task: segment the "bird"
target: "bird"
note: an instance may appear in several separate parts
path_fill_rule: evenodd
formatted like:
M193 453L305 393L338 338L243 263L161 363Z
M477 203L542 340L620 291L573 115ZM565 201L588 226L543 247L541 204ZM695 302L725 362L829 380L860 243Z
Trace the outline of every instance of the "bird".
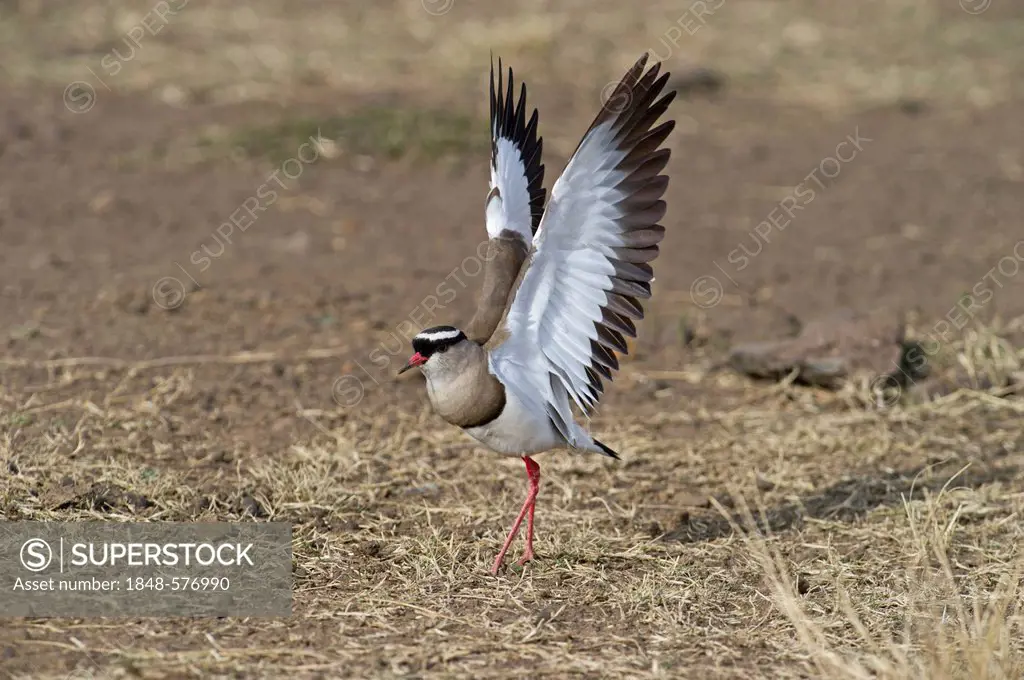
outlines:
M477 311L464 330L448 324L420 330L411 340L413 353L398 374L418 367L424 377L429 401L437 414L495 452L524 460L528 482L527 496L490 570L496 576L525 518L527 524L524 549L519 566L534 560L534 512L540 484L540 467L533 457L542 452L560 449L620 458L618 453L592 436L575 418L573 408L588 422L619 365L617 355L628 353L625 337L637 337L636 322L644 317L642 301L651 297L652 265L663 239L668 176L663 173L672 151L664 145L676 121L655 122L666 112L676 92L662 94L669 76L657 61L648 70L645 52L612 89L553 186L545 206L543 140L538 134L538 109L527 120L525 83L516 102L511 66L505 86L500 58L497 81L491 59L490 98L491 153L489 190L485 204L488 253Z

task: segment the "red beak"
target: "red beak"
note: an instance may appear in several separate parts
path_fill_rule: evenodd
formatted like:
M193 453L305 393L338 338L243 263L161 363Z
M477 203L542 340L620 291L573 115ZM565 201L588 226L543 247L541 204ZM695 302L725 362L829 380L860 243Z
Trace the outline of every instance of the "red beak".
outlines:
M429 359L418 352L416 352L408 361L404 367L398 371L398 375L399 375L410 369L423 364Z

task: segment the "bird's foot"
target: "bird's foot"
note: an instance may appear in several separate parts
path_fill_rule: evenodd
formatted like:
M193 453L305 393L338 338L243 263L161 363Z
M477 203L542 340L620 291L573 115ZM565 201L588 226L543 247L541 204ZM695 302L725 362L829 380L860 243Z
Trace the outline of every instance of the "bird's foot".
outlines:
M535 556L532 547L525 550L521 558L515 563L521 567L525 566L528 562L532 562L535 558ZM504 558L505 554L501 553L497 557L494 562L490 571L491 575L496 576L500 571Z
M523 555L516 563L520 566L525 566L529 562L533 561L535 558L532 548L528 548Z

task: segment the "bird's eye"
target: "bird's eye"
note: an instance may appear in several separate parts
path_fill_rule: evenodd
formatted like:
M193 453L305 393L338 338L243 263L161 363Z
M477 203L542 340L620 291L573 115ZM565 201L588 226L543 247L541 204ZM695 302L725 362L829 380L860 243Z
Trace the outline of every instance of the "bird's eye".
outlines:
M448 348L448 346L442 346L437 349L437 352L442 353L442 354L446 352Z

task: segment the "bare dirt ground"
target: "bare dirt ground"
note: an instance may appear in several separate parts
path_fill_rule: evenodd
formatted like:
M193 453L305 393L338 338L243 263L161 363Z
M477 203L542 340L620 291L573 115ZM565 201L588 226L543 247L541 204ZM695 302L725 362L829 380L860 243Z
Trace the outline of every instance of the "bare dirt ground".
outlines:
M1016 678L1024 674L1020 550L1024 504L1024 403L983 379L1019 371L1024 360L1024 12L1009 1L916 0L827 3L793 0L688 3L524 2L490 6L458 0L364 3L263 0L233 6L168 0L157 19L147 3L56 3L0 1L0 518L11 520L288 521L294 525L294 615L288 619L130 620L5 619L0 625L0 675L13 678L202 677L824 677ZM514 66L541 112L549 187L601 101L601 90L647 49L681 75L700 65L718 72L725 87L679 87L665 240L647 320L592 426L623 461L543 455L536 563L491 577L486 571L526 490L522 465L494 457L432 415L419 377L393 375L410 351L403 332L467 319L475 297L487 170L486 73L490 50ZM931 339L942 368L969 376L964 388L928 402L886 392L865 372L837 391L750 380L721 367L732 342L776 338L841 307L905 319L909 334ZM222 227L255 199L264 210L242 226ZM321 140L310 162L293 161L311 136ZM426 302L446 284L441 308Z

